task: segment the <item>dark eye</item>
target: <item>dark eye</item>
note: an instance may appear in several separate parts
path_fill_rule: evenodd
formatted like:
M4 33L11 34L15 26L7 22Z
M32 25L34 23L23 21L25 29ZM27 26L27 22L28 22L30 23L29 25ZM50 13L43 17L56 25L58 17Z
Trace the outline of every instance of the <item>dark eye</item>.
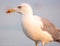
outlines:
M21 8L21 6L18 6L18 8Z

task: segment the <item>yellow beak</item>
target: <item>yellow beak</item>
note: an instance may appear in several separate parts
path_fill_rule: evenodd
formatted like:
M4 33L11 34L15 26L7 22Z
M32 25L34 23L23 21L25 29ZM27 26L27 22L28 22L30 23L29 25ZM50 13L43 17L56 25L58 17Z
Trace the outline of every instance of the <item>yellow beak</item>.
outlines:
M13 9L9 9L5 12L7 13L11 13L17 11Z

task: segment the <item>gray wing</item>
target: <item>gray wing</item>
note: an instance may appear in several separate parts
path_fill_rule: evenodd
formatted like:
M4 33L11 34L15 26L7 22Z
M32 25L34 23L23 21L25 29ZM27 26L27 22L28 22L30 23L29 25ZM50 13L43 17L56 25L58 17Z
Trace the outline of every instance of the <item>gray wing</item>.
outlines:
M43 26L45 26L41 28L43 29L41 30L46 31L51 34L54 40L57 41L60 36L59 31L55 26L54 24L53 24L48 20L44 18L42 18Z

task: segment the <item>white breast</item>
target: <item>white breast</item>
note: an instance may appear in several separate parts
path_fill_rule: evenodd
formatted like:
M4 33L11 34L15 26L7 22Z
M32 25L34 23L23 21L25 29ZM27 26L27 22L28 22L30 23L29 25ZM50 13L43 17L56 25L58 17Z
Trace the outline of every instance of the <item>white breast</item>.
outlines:
M42 18L39 18L35 16L36 17L33 16L31 17L27 17L26 19L26 16L23 20L22 18L22 23L24 30L24 32L26 35L27 36L31 39L35 41L39 40L41 41L45 40L43 41L52 40L52 38L50 34L48 32L42 31L41 27L43 27L43 25L41 19ZM44 35L45 35L45 36L44 37Z

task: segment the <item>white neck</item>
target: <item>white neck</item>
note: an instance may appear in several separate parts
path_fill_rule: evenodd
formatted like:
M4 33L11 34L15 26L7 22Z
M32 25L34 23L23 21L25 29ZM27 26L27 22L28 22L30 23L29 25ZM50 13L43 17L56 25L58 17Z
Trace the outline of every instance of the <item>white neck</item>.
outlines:
M31 11L32 12L28 11L26 12L25 12L21 15L26 16L33 16L33 12Z

